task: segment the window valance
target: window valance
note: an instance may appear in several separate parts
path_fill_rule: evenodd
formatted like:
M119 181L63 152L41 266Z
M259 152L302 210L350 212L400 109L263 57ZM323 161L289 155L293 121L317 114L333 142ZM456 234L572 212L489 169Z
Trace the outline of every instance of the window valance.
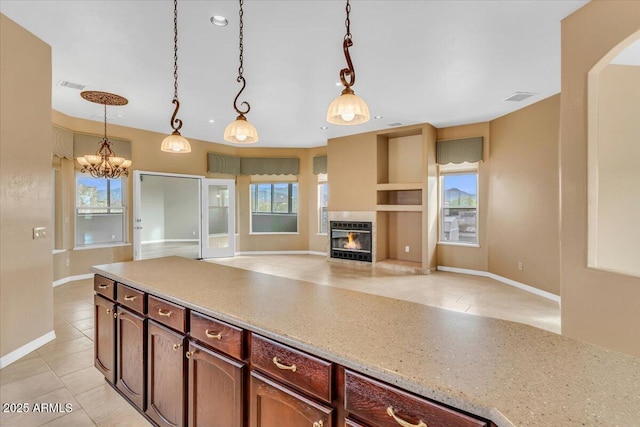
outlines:
M473 163L478 162L483 160L482 154L483 152L483 137L474 137L470 138L437 141L436 146L436 162L441 165L452 163L457 164L465 162Z
M327 157L326 155L324 156L319 156L313 157L313 173L316 175L322 174L326 174L327 172Z
M95 154L99 148L103 138L102 136L74 133L73 136L73 157L76 158L88 154ZM127 159L131 159L131 142L126 140L117 139L109 137L108 138L111 143L111 147L118 157L123 157Z
M74 134L70 131L59 127L53 126L52 131L52 154L60 158L73 159L74 157Z
M232 156L215 153L208 153L208 173L223 173L237 175L299 175L299 158L265 158Z

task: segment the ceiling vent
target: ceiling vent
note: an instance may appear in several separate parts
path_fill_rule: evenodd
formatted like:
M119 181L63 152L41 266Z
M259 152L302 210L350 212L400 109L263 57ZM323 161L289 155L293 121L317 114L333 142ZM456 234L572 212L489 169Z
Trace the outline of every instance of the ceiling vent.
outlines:
M64 80L60 80L58 84L59 86L79 90L83 90L88 86Z
M402 126L402 123L396 122L392 122L394 123L389 123L388 126L391 127L395 127Z
M537 95L537 93L527 92L514 92L513 94L503 100L506 101L510 101L519 102L531 97L535 95Z

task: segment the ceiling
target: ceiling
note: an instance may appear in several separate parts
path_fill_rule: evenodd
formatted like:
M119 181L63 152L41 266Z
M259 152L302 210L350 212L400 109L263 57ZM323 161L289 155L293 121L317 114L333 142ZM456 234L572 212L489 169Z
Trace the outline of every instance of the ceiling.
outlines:
M338 71L346 65L342 51L346 2L329 0L244 0L244 74L248 84L241 98L252 104L248 118L258 129L260 140L254 147L309 147L325 145L328 138L388 128L391 123L406 125L425 122L444 127L490 120L560 92L560 21L583 5L587 1L541 0L410 1L352 0L351 7L352 56L357 78L353 89L368 103L372 116L383 116L364 125L338 126L325 123L326 108L340 92ZM54 109L70 116L102 121L102 107L83 100L76 89L59 86L61 80L86 85L85 89L112 92L130 99L127 106L108 109L109 123L170 134L173 91L173 2L166 0L56 1L1 0L0 11L52 46L53 65L52 90ZM224 127L236 117L232 102L241 85L236 82L238 64L238 1L179 0L178 5L179 37L179 94L184 137L223 143ZM538 94L522 102L503 101L518 90ZM212 15L224 15L229 21L227 28L213 26L209 20Z

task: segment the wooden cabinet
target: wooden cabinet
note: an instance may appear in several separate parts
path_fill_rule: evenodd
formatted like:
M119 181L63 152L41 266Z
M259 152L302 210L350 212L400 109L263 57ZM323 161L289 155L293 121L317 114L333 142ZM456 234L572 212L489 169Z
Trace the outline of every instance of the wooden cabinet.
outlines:
M251 373L250 427L299 427L303 426L314 427L332 427L333 410L331 407L318 403L281 385L255 371Z
M488 427L485 422L421 398L412 395L396 388L368 378L354 372L345 370L345 410L377 427L396 427L400 425L423 427Z
M230 356L238 360L242 360L244 356L244 332L242 329L217 320L210 317L191 311L190 316L190 336L195 339L212 348Z
M114 384L116 376L116 355L115 342L116 334L115 303L99 295L94 295L94 302L95 307L94 316L95 331L94 350L95 367L101 372L110 383Z
M148 327L148 347L147 352L148 360L147 404L146 414L156 423L160 426L168 426L172 427L185 425L185 369L186 365L185 360L184 336L176 333L150 319Z
M118 306L116 311L117 321L117 347L117 358L116 363L117 367L116 386L118 390L136 405L139 409L144 410L145 375L145 328L146 322L144 318L121 306Z
M188 362L188 425L194 427L243 427L245 410L244 399L244 364L226 357L197 344L190 342L187 354Z

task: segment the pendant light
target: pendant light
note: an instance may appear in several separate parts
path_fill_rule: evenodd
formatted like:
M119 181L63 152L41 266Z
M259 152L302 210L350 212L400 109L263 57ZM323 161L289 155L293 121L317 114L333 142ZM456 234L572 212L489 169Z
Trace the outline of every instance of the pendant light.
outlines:
M132 164L131 160L126 159L122 157L118 157L111 147L111 143L107 137L107 105L123 106L129 103L127 99L118 95L110 93L97 91L85 91L80 94L85 100L104 105L104 136L96 153L92 155L88 154L77 158L78 163L82 166L81 173L89 173L92 177L99 178L119 178L121 175L128 176L128 169Z
M355 125L365 123L369 121L370 117L368 106L363 99L357 96L351 88L355 82L355 72L348 49L353 45L352 36L350 30L350 14L351 8L349 0L346 1L346 19L345 23L346 29L346 33L343 43L343 49L348 67L340 70L340 79L345 88L343 90L340 96L335 99L329 106L326 120L330 123L340 125Z
M174 97L172 101L175 106L174 112L171 118L171 126L174 130L171 135L167 136L162 142L161 147L161 151L173 153L187 153L191 152L191 148L187 139L181 136L179 131L182 126L182 120L176 118L180 105L178 98L178 52L177 7L177 0L174 0Z
M235 121L229 124L225 129L224 136L224 140L228 142L242 144L248 144L258 142L258 134L256 128L247 120L245 116L250 110L250 104L244 100L241 104L247 106L245 111L240 110L237 104L238 99L245 88L246 82L243 76L243 0L239 0L240 9L239 14L239 26L240 30L239 34L239 64L237 82L242 84L241 88L234 100L234 108L238 115Z

